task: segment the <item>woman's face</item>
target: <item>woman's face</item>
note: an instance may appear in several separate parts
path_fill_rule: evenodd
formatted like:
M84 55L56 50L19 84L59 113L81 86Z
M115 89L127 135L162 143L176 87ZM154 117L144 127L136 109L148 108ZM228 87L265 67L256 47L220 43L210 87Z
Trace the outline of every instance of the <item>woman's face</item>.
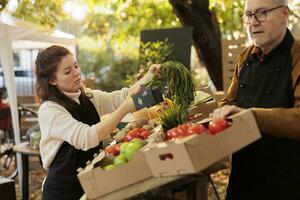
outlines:
M81 72L79 67L73 55L72 54L68 54L63 58L61 62L58 66L57 71L56 71L54 80L51 81L50 84L54 85L59 89L62 91L71 93L78 92L81 87Z

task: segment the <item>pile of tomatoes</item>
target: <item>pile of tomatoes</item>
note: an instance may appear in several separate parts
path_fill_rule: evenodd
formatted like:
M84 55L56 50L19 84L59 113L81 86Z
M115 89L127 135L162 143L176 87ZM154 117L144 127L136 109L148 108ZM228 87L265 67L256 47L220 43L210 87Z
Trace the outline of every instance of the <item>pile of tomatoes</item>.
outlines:
M211 135L215 135L222 131L230 126L230 124L227 120L223 119L218 119L220 120L216 120L212 121L208 124L208 128L201 124L195 124L189 123L180 125L167 131L166 135L166 139L169 140L176 138L179 138L195 134L202 135L200 134L206 133Z

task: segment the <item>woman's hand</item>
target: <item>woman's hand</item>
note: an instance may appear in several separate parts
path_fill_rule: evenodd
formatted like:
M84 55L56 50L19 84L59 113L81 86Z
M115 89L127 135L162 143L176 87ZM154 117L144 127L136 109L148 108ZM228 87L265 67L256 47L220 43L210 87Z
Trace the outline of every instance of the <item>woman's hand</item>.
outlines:
M141 80L143 80L144 83L146 83L153 79L154 76L158 76L156 77L161 78L161 64L153 64L149 67L148 71Z
M131 96L137 93L141 90L143 86L141 86L146 84L153 79L154 76L161 77L161 65L159 64L154 64L150 66L148 71L144 76L143 78L142 78L132 86L130 87L128 92L128 96Z
M210 117L214 120L218 119L222 119L231 114L234 114L239 112L245 109L238 107L234 105L226 105L222 107L214 110L213 113L210 113Z
M146 73L148 74L152 74L153 77L154 75L158 77L159 79L161 76L161 64L152 64L149 68L148 72Z

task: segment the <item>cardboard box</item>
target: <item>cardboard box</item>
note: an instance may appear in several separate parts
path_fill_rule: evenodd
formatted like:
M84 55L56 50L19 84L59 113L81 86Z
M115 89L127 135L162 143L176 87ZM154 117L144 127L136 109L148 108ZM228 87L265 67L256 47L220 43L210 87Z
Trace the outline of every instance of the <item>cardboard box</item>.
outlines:
M188 109L188 115L193 115L199 113L201 113L201 116L195 120L190 121L188 122L194 123L204 119L210 116L208 115L213 112L217 107L217 105L215 101L213 99L212 101L204 102L197 105Z
M196 173L206 168L225 157L239 150L260 138L261 136L253 115L250 110L246 110L230 117L232 124L230 127L215 135L201 134L203 135L193 135L180 139L157 144L155 148L147 149L144 153L148 162L152 172L155 177L176 175L183 174L189 174Z
M151 171L148 165L142 152L141 151L135 153L133 157L129 162L122 165L118 166L111 170L105 171L99 166L99 162L101 163L104 156L101 158L95 158L92 162L92 164L88 165L85 169L78 174L79 180L88 199L92 200L119 189L134 183L141 181L150 177L152 177Z
M226 95L224 91L218 91L214 93L214 98L216 102L218 102L222 100L225 96Z

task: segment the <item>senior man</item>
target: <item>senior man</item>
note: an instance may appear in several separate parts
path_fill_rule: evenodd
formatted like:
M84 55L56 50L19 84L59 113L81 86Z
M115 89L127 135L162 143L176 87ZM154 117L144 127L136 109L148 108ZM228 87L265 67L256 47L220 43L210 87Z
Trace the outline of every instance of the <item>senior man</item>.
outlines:
M253 45L247 48L239 55L230 88L224 99L220 103L221 108L215 110L211 115L213 119L224 118L229 115L240 111L244 109L250 108L254 114L262 135L261 139L232 155L232 169L227 190L226 200L300 200L300 98L300 42L294 39L287 27L288 16L289 12L287 0L246 0L244 12L242 16L244 22L247 28L247 33Z

